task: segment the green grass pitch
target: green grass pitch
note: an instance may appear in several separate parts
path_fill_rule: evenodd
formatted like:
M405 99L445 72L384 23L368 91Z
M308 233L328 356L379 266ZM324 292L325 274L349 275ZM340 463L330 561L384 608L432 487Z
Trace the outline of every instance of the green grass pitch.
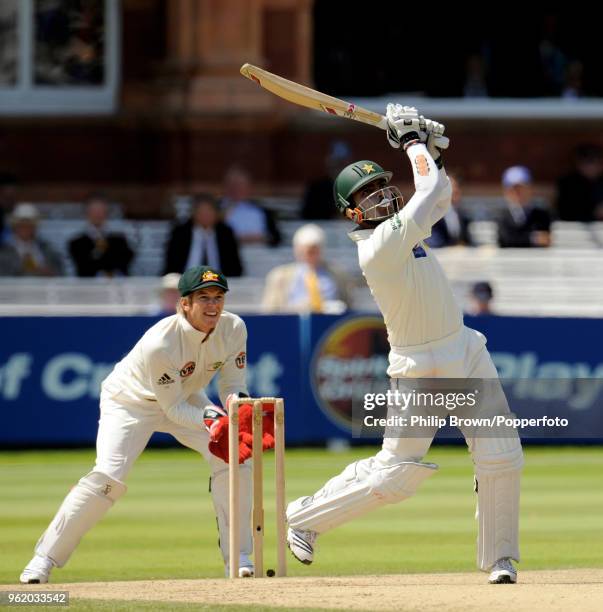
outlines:
M185 449L145 450L129 477L127 494L84 539L65 568L52 573L54 582L220 577L225 574L218 549L214 512L208 488L208 469L201 457ZM471 460L466 450L460 447L433 447L426 459L440 464L439 472L423 484L415 497L395 506L387 506L321 537L316 562L308 568L289 558L289 574L300 576L458 571L475 570L476 523ZM603 449L595 447L527 448L522 488L521 521L522 569L603 567ZM34 545L71 486L93 466L93 450L0 452L0 583L15 583L23 566L30 559ZM340 453L311 449L287 450L287 500L313 492L351 461L374 454L376 448L358 448ZM266 457L266 519L265 568L275 567L273 457Z

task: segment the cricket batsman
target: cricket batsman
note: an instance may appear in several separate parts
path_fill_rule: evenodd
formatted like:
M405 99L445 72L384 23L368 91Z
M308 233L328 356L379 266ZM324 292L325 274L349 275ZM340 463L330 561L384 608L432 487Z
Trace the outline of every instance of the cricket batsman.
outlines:
M81 539L127 491L125 479L154 432L169 432L182 444L202 454L211 467L210 488L217 518L220 547L228 575L229 534L228 417L225 411L211 403L204 390L218 372L221 404L226 408L233 397L246 397L246 326L240 317L224 310L225 295L228 290L227 280L221 272L207 266L196 266L185 271L179 282L180 300L177 314L162 319L148 330L123 360L119 362L102 384L96 462L91 472L82 477L69 493L35 547L35 555L19 577L22 583L46 583L53 568L64 566ZM251 520L251 467L247 461L251 456L251 405L243 405L240 409L239 463L243 463L240 470L240 543L239 576L253 576ZM264 448L271 448L274 443L268 416L265 420Z
M423 241L430 236L432 227L446 212L450 205L451 187L442 164L441 149L444 126L419 116L415 108L389 104L387 109L388 141L392 147L406 151L414 174L415 193L404 207L400 191L389 183L393 175L374 162L365 160L348 165L337 177L334 186L335 203L340 212L359 226L349 235L357 246L360 267L384 318L390 344L388 373L392 390L408 388L409 379L433 378L498 379L497 372L485 346L486 340L481 333L464 326L462 313L455 301L451 288L434 254ZM291 502L287 508L289 549L301 563L312 564L317 536L383 505L399 502L412 496L422 481L435 473L436 464L422 462L438 429L436 424L386 430L381 450L375 456L352 463L315 493ZM489 573L489 583L515 583L518 575L511 560L519 561L518 528L520 473L523 463L522 447L515 430L502 436L477 434L473 428L461 428L474 462L478 508L477 564L480 569ZM472 416L510 414L502 391L487 405L476 408Z

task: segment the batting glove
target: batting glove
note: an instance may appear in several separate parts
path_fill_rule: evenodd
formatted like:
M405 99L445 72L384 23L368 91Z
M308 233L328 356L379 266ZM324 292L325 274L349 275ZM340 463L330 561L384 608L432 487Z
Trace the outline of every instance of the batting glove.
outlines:
M391 147L398 149L401 147L405 150L412 144L420 141L419 133L421 129L421 124L417 109L414 107L403 106L398 104L387 104L386 116L388 125L387 134L387 138Z
M446 127L442 124L424 117L420 115L421 129L420 136L421 142L425 143L430 154L434 160L438 160L441 156L442 150L447 149L449 145L449 139L443 135Z

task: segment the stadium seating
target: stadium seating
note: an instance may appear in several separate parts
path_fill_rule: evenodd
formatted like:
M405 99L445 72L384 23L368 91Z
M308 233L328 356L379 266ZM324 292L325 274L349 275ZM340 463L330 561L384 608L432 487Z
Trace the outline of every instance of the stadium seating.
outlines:
M470 227L478 248L453 247L437 250L437 256L450 279L459 303L466 305L469 288L476 281L487 280L493 285L495 293L494 309L500 314L521 315L603 316L603 223L590 224L559 222L553 223L553 247L549 249L498 249L495 245L495 227L491 221L475 221ZM129 278L105 279L75 279L67 249L68 241L82 230L84 223L79 219L46 219L40 223L40 234L62 253L69 276L57 279L16 278L0 278L0 315L55 314L149 314L157 310L160 275L162 271L163 253L170 226L168 221L136 221L113 219L109 222L111 228L125 233L136 254ZM232 292L229 296L229 307L238 312L258 312L265 274L275 266L292 260L291 236L304 221L281 221L284 246L272 249L256 245L241 248L247 274L239 279L231 279ZM352 274L357 284L353 292L355 308L362 310L377 310L360 273L354 245L347 237L347 221L320 221L327 234L326 258Z

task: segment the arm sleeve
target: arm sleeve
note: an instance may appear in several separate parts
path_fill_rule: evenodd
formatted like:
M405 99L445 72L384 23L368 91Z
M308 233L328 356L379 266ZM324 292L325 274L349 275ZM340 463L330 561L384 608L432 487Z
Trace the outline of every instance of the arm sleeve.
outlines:
M424 231L425 237L429 236L433 222L436 206L443 196L443 190L449 183L448 179L442 179L435 163L424 144L419 143L409 147L407 153L410 160L413 172L415 188L415 193L404 209L407 217L411 219ZM442 205L445 211L446 202Z
M378 252L381 265L386 262L396 265L408 257L414 246L422 240L430 236L435 207L442 198L443 209L449 205L449 196L445 201L443 190L449 186L449 181L445 173L441 177L435 163L426 148L424 144L414 144L407 151L414 174L416 192L402 211L382 223L376 228L371 241L372 252L365 255L366 259L373 259Z
M204 429L202 414L203 407L197 405L199 401L195 400L195 406L185 399L178 370L171 361L163 349L157 348L149 352L146 359L147 371L150 378L149 383L159 405L169 419L177 424L196 430ZM207 406L212 404L204 393L198 394L198 399L207 399Z
M203 389L195 392L189 396L186 400L187 403L192 406L198 408L202 410L209 406L213 406L214 404L209 398Z
M218 382L218 390L222 406L226 407L226 399L230 394L237 393L248 394L246 381L247 369L247 357L246 352L247 332L245 324L242 319L238 319L235 324L231 340L232 344L232 349L220 370Z

